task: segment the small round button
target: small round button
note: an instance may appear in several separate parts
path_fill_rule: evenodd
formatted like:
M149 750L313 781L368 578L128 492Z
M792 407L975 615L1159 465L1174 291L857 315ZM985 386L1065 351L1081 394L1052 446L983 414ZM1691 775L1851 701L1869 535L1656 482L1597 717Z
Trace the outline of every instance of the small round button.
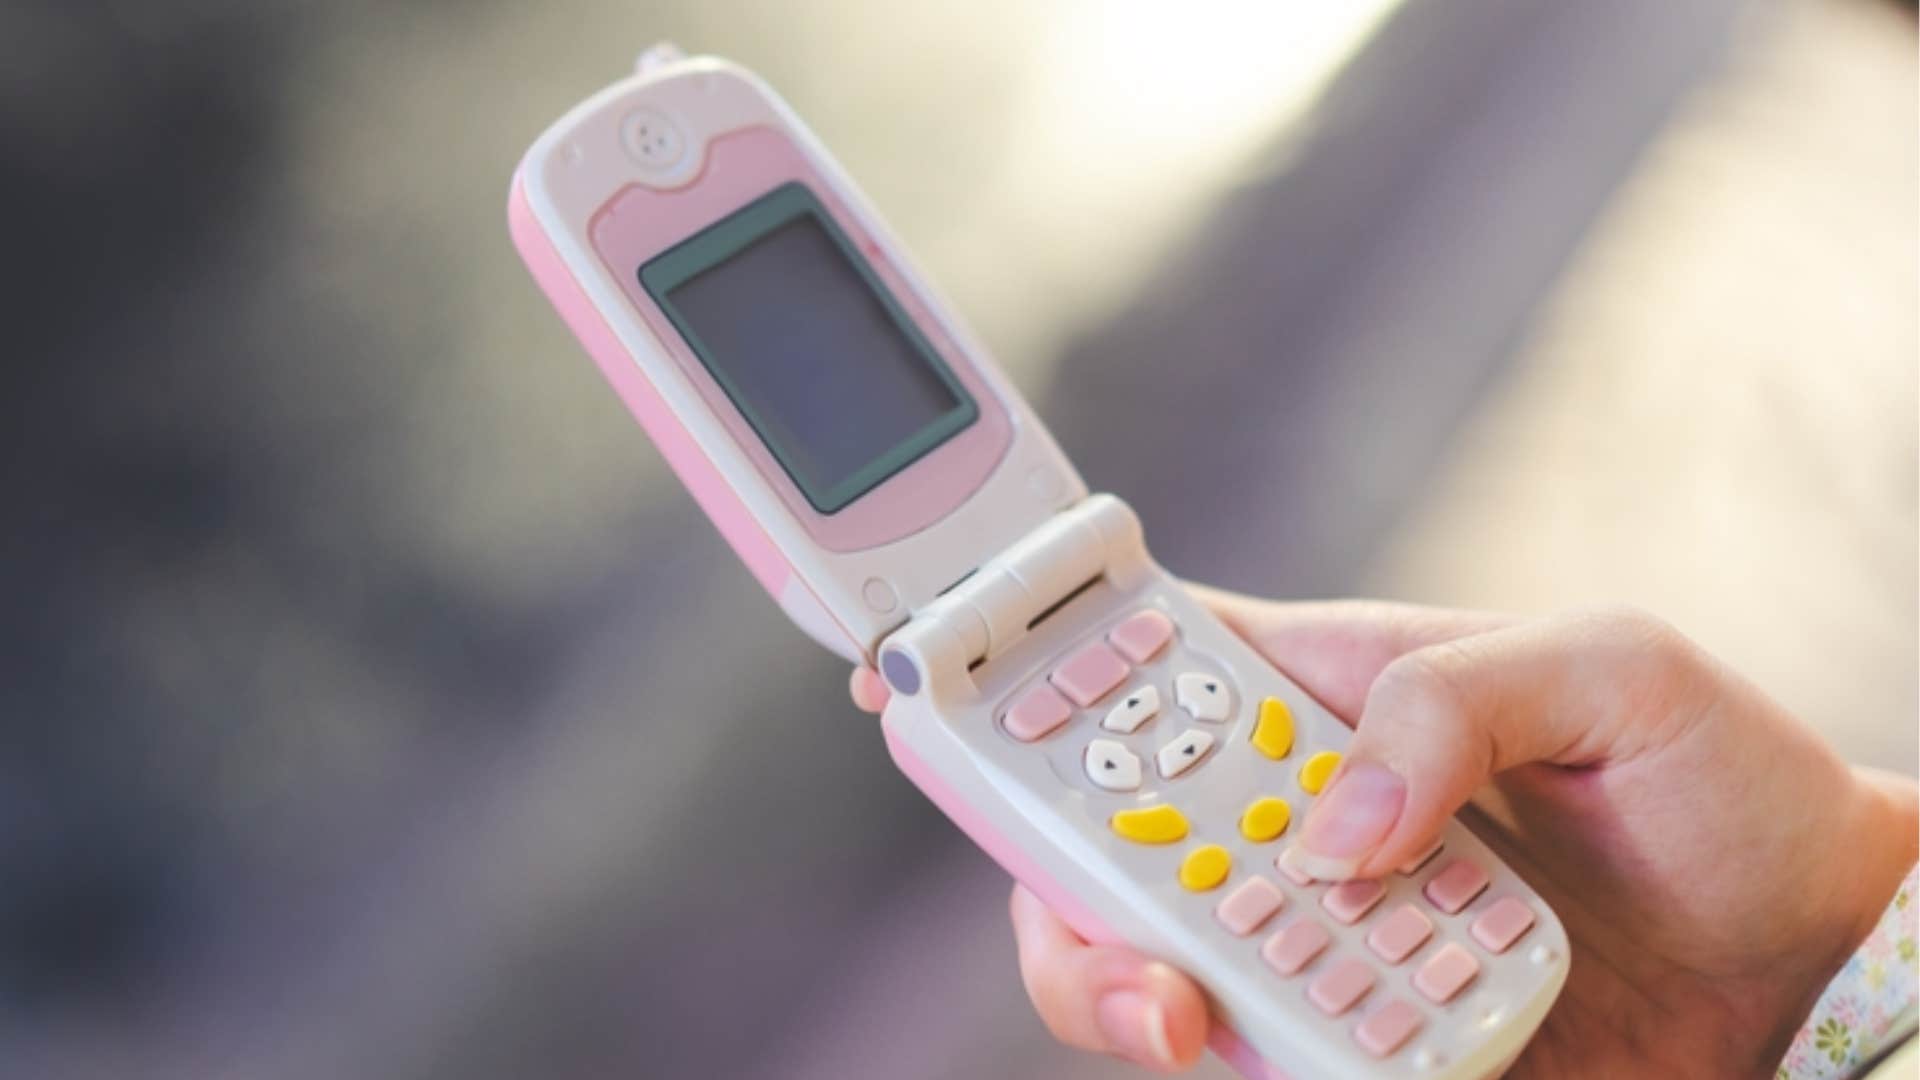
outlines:
M679 126L658 110L640 107L627 114L621 124L621 137L628 154L644 168L654 170L668 169L680 161L686 150L686 139Z
M867 580L863 587L863 596L868 606L877 613L886 613L893 611L897 605L898 600L896 592L888 582L882 578L874 577Z
M911 657L899 649L889 649L881 657L881 673L895 692L910 696L917 693L921 687L921 674L917 665Z

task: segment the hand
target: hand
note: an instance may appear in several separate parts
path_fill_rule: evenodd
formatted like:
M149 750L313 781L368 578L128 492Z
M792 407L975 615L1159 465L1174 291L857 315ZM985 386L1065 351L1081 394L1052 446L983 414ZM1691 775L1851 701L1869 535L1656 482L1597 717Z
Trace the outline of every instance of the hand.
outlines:
M1373 603L1279 604L1195 589L1225 622L1317 700L1357 729L1341 767L1299 826L1299 842L1324 877L1378 877L1420 852L1456 811L1555 908L1571 937L1573 955L1566 989L1511 1076L1758 1075L1770 1073L1826 983L1866 935L1919 853L1914 782L1879 772L1849 768L1819 736L1666 625L1636 612L1602 612L1534 621ZM1016 886L1011 907L1025 985L1047 1027L1064 1042L1172 1072L1194 1063L1204 1047L1209 1019L1199 988L1166 965L1123 948L1088 946L1028 892ZM886 702L885 684L864 668L852 678L855 704L877 712Z

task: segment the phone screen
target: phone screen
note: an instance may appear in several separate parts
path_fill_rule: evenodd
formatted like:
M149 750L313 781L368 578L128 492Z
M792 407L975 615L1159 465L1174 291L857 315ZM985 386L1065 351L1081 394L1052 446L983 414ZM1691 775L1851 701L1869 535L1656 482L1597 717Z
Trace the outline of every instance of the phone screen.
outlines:
M838 511L975 421L978 406L808 189L797 181L779 188L640 267L639 280L815 509L826 515Z

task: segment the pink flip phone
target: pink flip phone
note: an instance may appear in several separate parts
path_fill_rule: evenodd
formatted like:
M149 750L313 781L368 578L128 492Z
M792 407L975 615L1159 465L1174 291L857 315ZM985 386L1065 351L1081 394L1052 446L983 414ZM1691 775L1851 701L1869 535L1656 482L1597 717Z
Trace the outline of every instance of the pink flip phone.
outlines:
M1147 553L1138 516L1113 495L1091 494L1044 426L924 279L857 188L789 107L754 75L720 59L681 57L669 48L645 56L639 73L584 100L534 141L511 184L510 233L538 283L722 534L791 620L839 656L876 665L893 692L880 726L897 766L975 841L1090 940L1125 942L1189 972L1211 996L1215 1050L1251 1078L1473 1078L1496 1074L1518 1054L1559 992L1569 968L1566 933L1549 907L1466 828L1452 821L1426 856L1381 881L1318 882L1295 865L1288 831L1336 768L1348 729L1203 609Z

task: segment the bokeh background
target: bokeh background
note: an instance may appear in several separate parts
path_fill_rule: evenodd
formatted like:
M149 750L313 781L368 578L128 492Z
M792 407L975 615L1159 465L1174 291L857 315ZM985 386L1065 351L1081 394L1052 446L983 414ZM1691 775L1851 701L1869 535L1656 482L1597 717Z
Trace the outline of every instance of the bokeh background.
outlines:
M1094 485L1133 501L1163 562L1185 575L1278 596L1365 594L1532 611L1623 600L1662 612L1825 730L1854 761L1916 768L1916 230L1920 227L1914 10L1885 0L1152 2L605 0L403 2L0 0L0 237L4 237L4 602L0 602L0 1076L68 1078L1113 1077L1129 1069L1054 1048L1023 1002L1003 918L1005 879L890 769L874 723L844 703L842 666L784 623L676 484L523 273L504 235L503 196L517 155L546 123L663 36L758 68L812 121L1037 405Z

